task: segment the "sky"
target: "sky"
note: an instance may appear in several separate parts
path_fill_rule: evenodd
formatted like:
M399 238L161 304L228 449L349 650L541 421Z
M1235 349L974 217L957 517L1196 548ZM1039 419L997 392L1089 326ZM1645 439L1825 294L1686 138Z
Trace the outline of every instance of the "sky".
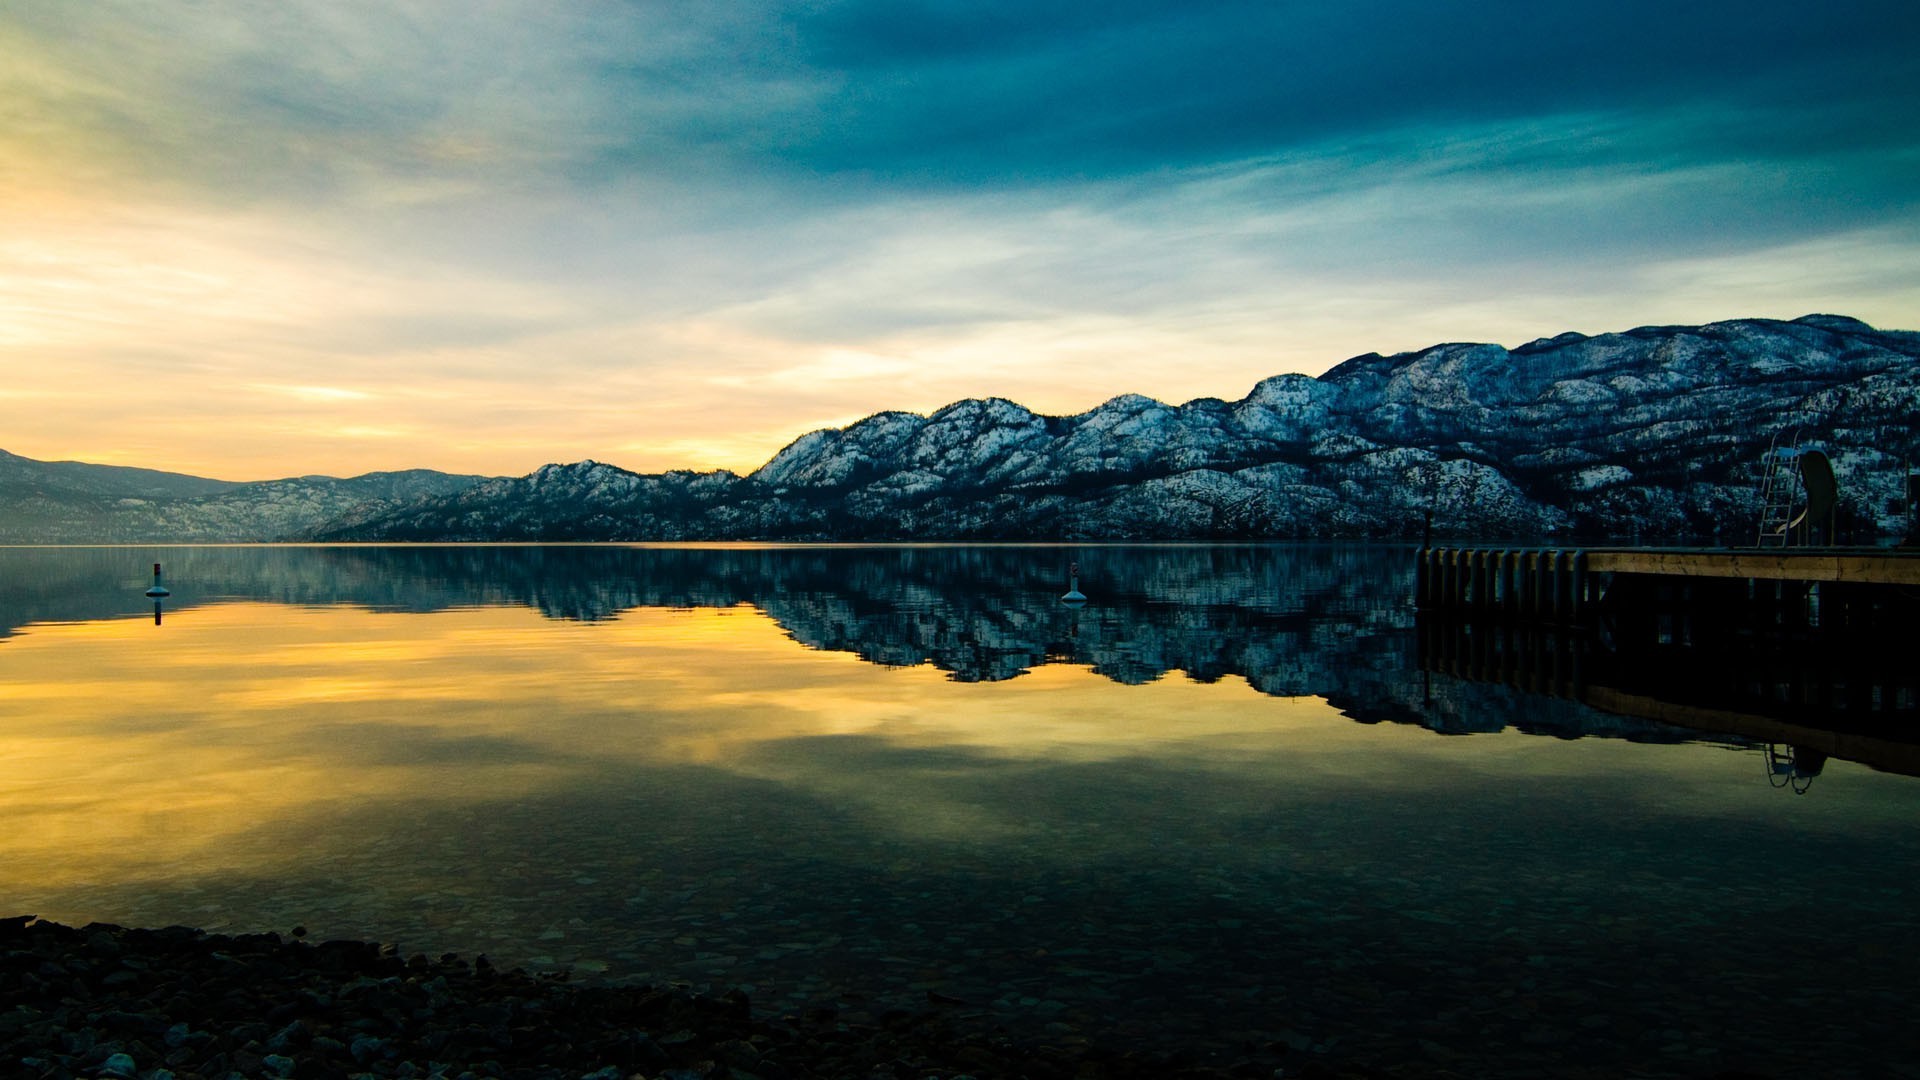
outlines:
M757 467L799 434L893 408L925 413L966 397L1005 396L1046 414L1075 415L1119 394L1240 399L1262 378L1450 341L1522 342L1559 333L1831 311L1887 328L1920 330L1920 5L1908 0L1578 0L1125 0L1060 5L1029 0L497 0L27 0L0 5L0 448L29 457L137 465L237 480L420 467L504 476L587 457L641 471Z

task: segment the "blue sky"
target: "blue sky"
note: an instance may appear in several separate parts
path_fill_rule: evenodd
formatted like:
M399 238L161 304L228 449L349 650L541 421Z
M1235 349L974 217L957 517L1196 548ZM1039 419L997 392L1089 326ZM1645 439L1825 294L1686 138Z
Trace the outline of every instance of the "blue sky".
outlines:
M131 463L238 478L420 466L503 474L588 456L638 469L754 467L802 432L893 407L925 412L965 396L1005 395L1047 413L1077 413L1119 393L1239 398L1261 377L1455 339L1517 344L1560 332L1833 311L1892 328L1920 328L1920 5L1909 3L1338 3L613 3L45 2L0 11L0 448L31 456Z

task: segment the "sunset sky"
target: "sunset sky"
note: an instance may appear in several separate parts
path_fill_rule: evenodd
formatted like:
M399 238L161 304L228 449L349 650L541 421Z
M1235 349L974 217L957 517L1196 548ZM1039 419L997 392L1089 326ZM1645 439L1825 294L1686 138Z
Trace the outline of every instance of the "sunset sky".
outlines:
M893 407L926 412L963 397L1003 395L1046 413L1077 414L1119 393L1240 398L1262 377L1457 339L1515 344L1561 332L1836 311L1888 328L1920 329L1920 4L1905 0L1520 3L1516 0L1115 0L1077 5L1005 0L354 3L343 0L29 0L0 7L0 448L31 457L131 464L233 479L418 467L505 475L589 457L635 469L756 467L796 435Z

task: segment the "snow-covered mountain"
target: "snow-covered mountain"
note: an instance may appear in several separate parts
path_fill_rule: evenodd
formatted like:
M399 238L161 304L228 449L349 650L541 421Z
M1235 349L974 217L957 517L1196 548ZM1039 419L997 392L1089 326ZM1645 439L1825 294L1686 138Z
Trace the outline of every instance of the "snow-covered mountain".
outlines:
M370 515L413 500L448 495L483 479L421 470L371 473L347 479L313 476L258 482L230 482L150 470L69 462L42 462L0 451L0 543L231 542L286 539L351 513Z
M651 540L1208 539L1420 536L1430 514L1436 536L1606 538L1749 540L1758 518L1755 466L1774 438L1825 450L1840 477L1840 539L1868 543L1899 536L1909 522L1902 504L1908 462L1920 457L1920 333L1878 330L1851 318L1818 314L1788 322L1753 318L1694 327L1650 327L1592 337L1569 333L1517 347L1451 343L1404 355L1355 357L1318 378L1290 374L1264 380L1239 402L1202 398L1176 406L1129 394L1072 417L1042 416L1006 399L964 400L927 416L893 411L802 436L746 478L728 472L640 475L595 462L548 466L524 478L493 480L404 504L364 505L306 535L337 540Z

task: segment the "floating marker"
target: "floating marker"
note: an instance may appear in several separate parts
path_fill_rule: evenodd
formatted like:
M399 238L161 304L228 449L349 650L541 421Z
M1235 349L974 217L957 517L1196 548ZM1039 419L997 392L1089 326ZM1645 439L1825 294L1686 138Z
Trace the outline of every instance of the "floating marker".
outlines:
M156 562L153 566L153 585L144 594L149 597L165 597L170 596L170 591L163 586L162 581L161 564Z
M1070 565L1070 587L1068 592L1061 597L1062 601L1070 604L1085 603L1088 598L1078 589L1078 565L1076 561Z

